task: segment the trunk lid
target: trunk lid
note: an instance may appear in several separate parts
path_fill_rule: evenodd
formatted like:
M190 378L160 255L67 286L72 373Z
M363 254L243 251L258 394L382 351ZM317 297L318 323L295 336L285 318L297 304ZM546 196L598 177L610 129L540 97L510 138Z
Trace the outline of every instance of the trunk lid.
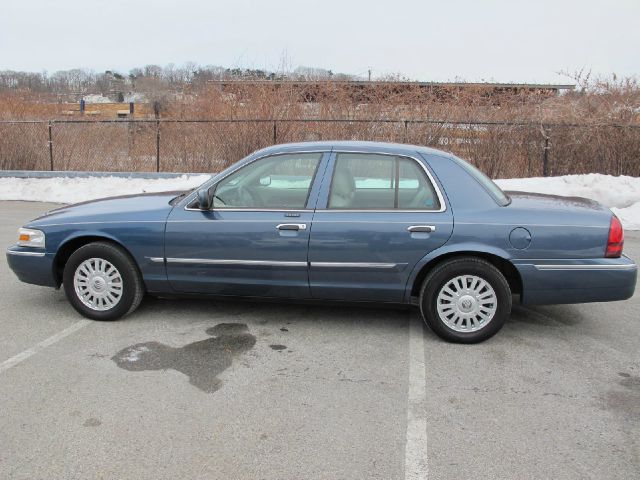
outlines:
M611 212L607 207L594 200L578 197L567 197L556 195L514 191L508 191L506 192L512 201L511 206L518 208L522 208L549 211L558 211L565 212L569 211L578 212L604 212L609 216Z

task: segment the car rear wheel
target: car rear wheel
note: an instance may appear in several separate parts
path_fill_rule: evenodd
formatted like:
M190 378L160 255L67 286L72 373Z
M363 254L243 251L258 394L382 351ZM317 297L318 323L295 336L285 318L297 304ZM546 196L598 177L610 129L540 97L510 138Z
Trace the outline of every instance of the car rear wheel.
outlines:
M447 261L435 267L427 276L423 284L420 297L420 307L425 323L439 336L448 341L459 343L475 343L483 341L496 334L503 326L511 311L511 292L507 281L500 271L487 261L472 257L463 257Z
M122 248L107 242L94 242L78 248L69 258L65 265L63 275L63 283L66 296L73 307L84 316L96 320L115 320L134 311L140 303L144 294L143 283L138 270L133 260Z

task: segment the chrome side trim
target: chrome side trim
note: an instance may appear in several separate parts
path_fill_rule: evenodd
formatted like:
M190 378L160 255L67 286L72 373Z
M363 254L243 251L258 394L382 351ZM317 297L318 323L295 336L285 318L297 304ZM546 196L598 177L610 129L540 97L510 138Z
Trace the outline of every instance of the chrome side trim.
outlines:
M24 256L39 257L43 257L45 256L45 252L22 251L12 250L8 250L5 252L9 255Z
M389 209L317 209L316 212L331 213L441 213L446 210L421 210L417 209L413 210ZM407 223L405 222L396 222L399 223ZM380 222L383 223L390 223L388 222Z
M569 264L547 265L538 265L534 264L534 267L538 270L542 271L547 270L563 270L567 271L584 270L626 270L637 269L637 264L615 264L611 265L595 264L591 265L583 264Z
M182 258L181 258L170 257L166 258L166 263L179 264L225 265L238 266L263 266L286 267L305 267L309 266L319 268L361 268L384 269L391 269L400 266L396 263L381 263L359 262L313 262L309 263L302 261L275 261L253 260L221 259ZM149 259L155 261L156 256ZM158 258L158 262L164 259Z
M545 262L579 262L575 264L586 264L583 262L590 260L616 260L609 258L605 257L601 257L595 258L586 258L588 259L582 258L513 258L512 261L515 262L527 262L534 263L542 261ZM636 262L630 259L627 255L623 253L619 260L628 260L627 266Z
M375 224L402 224L406 225L408 222L406 221L388 220L377 220L373 219L369 220L338 220L340 219L322 220L314 219L312 223L347 223L354 224L358 223ZM381 213L386 211L379 210L374 212L370 210L365 212ZM389 210L388 212L407 212L409 211L393 210L394 211ZM417 211L410 211L416 213L428 213L425 211ZM334 212L334 210L325 210L322 212ZM439 225L446 225L442 221Z
M186 211L209 212L313 212L313 210L307 209L277 209L255 208L251 207L241 208L214 208L207 210L201 210L203 209L185 207L184 210Z
M167 263L182 264L194 264L213 265L258 266L296 267L307 267L307 262L287 261L274 261L252 260L220 259L181 258L166 258Z
M395 263L380 263L358 262L310 262L310 266L313 268L365 268L388 269L395 268L399 265Z
M154 263L163 263L165 259L162 257L146 257L148 260Z
M253 218L249 220L245 219L214 219L197 219L175 220L168 220L167 223L206 223L211 222L222 223L226 222L227 223L249 223L273 223L278 220L272 219L263 220L261 219L253 219ZM282 210L274 211L271 212L285 212ZM293 218L300 218L298 217L290 217Z

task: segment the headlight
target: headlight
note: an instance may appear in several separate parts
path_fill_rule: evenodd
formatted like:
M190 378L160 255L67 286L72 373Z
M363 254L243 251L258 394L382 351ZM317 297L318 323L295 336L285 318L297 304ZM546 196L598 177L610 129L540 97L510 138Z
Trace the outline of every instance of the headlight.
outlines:
M45 235L42 231L33 229L21 228L18 231L19 236L18 241L18 245L25 247L45 248Z

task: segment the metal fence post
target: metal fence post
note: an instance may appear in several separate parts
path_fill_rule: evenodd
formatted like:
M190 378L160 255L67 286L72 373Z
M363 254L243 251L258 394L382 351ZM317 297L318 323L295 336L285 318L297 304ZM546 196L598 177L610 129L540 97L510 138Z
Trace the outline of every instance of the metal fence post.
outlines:
M545 139L545 143L543 149L543 177L545 177L549 176L548 153L550 148L549 143L549 137L543 125L542 128L542 135L543 133Z
M277 123L275 120L273 123L273 143L274 145L277 144Z
M404 120L404 135L403 142L406 143L407 143L408 139L408 121L406 120Z
M156 170L159 174L160 170L160 121L156 119Z
M48 123L48 145L49 153L50 171L54 170L53 150L52 131L52 123L50 120Z

